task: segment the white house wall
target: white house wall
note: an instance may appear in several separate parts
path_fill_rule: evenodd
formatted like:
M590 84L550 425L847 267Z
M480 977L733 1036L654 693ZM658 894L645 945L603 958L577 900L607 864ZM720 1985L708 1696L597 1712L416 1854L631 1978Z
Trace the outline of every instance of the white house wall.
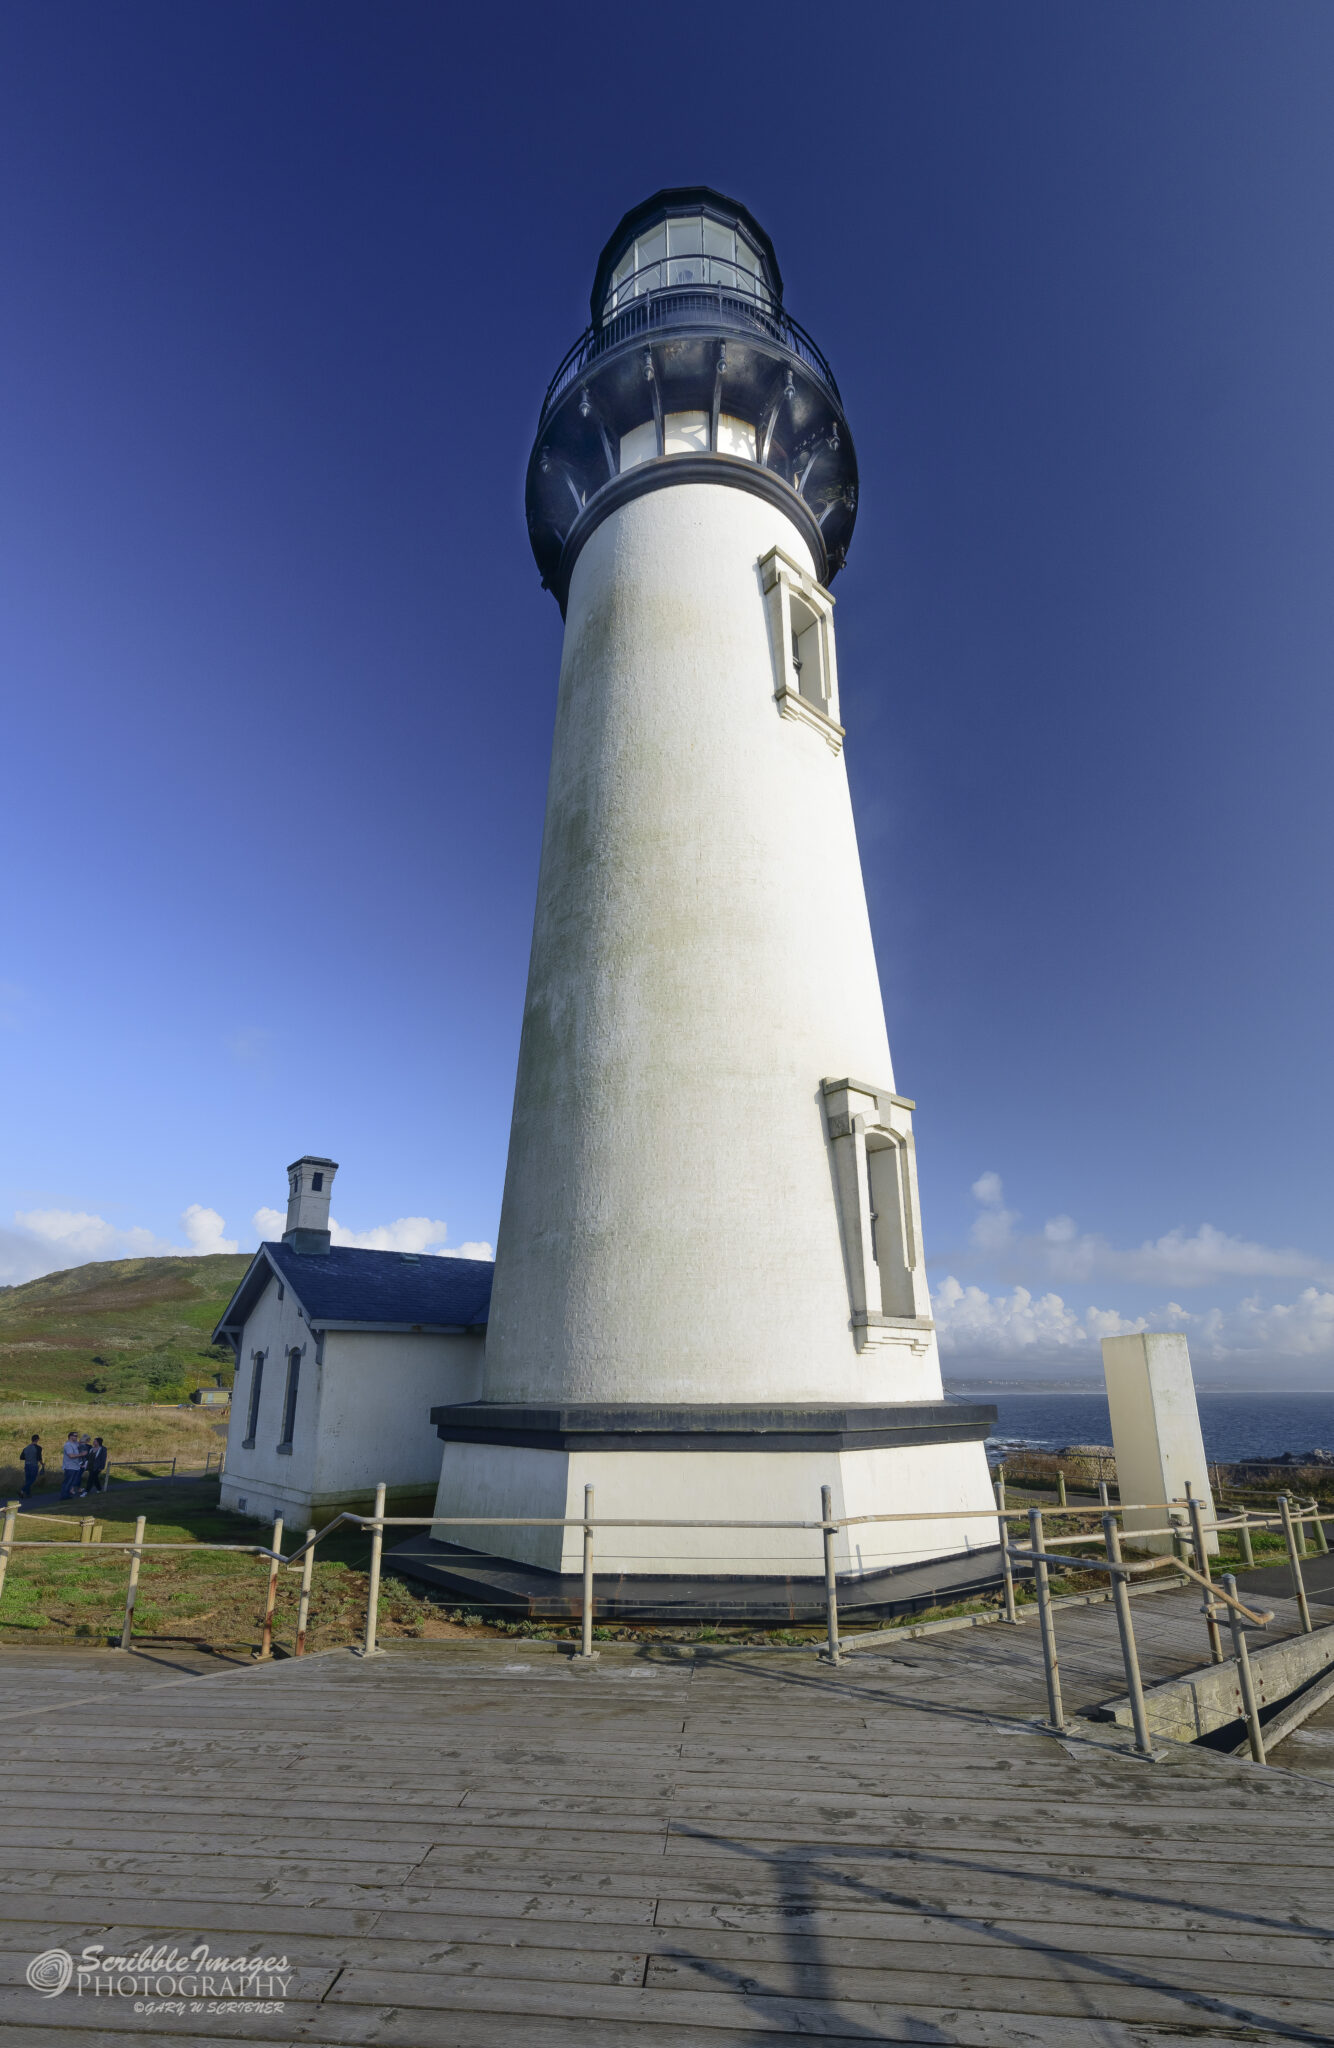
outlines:
M315 1505L330 1504L349 1492L370 1494L382 1479L389 1488L427 1495L436 1490L442 1447L429 1413L434 1406L473 1401L479 1396L483 1345L480 1337L329 1331L325 1337L322 1400L314 1467Z
M240 1349L220 1504L264 1521L281 1511L289 1525L305 1527L304 1517L368 1503L378 1482L386 1482L390 1504L432 1492L438 1479L441 1446L429 1418L432 1406L475 1399L480 1388L482 1336L330 1331L320 1336L302 1318L293 1288L271 1278L247 1320ZM303 1346L291 1451L279 1451L289 1351ZM245 1447L255 1350L267 1352L254 1445Z
M310 1501L320 1394L315 1338L301 1316L294 1291L272 1276L246 1322L239 1354L228 1430L226 1463L219 1502L226 1508L239 1508L242 1500L247 1504L242 1511L265 1519L282 1510L285 1517ZM295 1428L291 1453L279 1453L288 1359L291 1348L303 1346ZM256 1350L266 1353L253 1447L245 1447Z

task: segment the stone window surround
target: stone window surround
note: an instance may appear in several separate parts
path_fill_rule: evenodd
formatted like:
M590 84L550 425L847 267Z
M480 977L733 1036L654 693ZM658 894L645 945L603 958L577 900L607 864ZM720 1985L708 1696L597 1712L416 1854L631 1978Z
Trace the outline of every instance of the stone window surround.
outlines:
M840 753L845 732L840 722L833 614L834 600L829 592L777 546L759 560L758 568L768 610L777 677L775 697L781 716L798 720L820 733L835 754ZM819 666L815 691L803 691L793 655L794 601L797 612L808 615L812 623L801 636L809 641L812 631L816 641L811 651Z
M915 1356L926 1352L933 1329L921 1247L912 1119L915 1102L869 1084L846 1078L824 1080L821 1084L828 1134L832 1147L849 1282L852 1331L857 1350L907 1346ZM916 1312L909 1314L885 1314L882 1307L884 1282L873 1249L868 1137L882 1149L893 1148L896 1154L899 1232L903 1269L898 1281Z

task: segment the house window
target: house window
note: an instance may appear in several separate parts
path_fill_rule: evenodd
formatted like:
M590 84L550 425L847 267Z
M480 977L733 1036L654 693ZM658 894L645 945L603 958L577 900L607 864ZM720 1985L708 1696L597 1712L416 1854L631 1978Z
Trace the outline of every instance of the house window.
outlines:
M836 753L841 749L843 730L839 722L832 608L834 603L828 592L776 547L759 563L762 587L768 604L776 674L775 698L782 716L799 720L818 731Z
M278 1449L291 1450L293 1437L298 1391L301 1355L300 1349L293 1347L288 1354L287 1373L283 1412L282 1433Z
M311 1184L312 1192L318 1193L322 1191L323 1185L323 1172L313 1172Z
M248 1405L246 1434L242 1448L254 1447L263 1374L265 1355L261 1350L252 1354L253 1363Z

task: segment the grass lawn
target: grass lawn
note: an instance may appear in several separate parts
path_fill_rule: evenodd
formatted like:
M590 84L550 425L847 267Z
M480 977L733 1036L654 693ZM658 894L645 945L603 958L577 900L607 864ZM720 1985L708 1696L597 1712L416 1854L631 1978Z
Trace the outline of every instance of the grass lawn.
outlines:
M51 1401L78 1400L91 1390L123 1401L179 1399L230 1365L230 1356L211 1347L211 1333L249 1263L245 1255L213 1255L204 1257L141 1258L90 1263L0 1290L0 1381L8 1392Z
M209 1454L215 1467L226 1439L214 1429L220 1413L142 1403L120 1405L92 1402L85 1396L57 1404L16 1401L0 1401L0 1496L15 1497L23 1480L18 1451L36 1433L40 1436L47 1466L38 1500L59 1492L61 1447L69 1428L103 1437L110 1454L112 1480L154 1476L154 1466L136 1461L179 1459L179 1469L203 1469Z
M119 1640L130 1560L123 1550L99 1555L99 1544L57 1549L54 1543L78 1538L78 1521L57 1521L53 1501L18 1517L17 1538L42 1543L42 1549L14 1551L0 1600L0 1643L85 1643L96 1648ZM192 1555L187 1551L144 1554L135 1615L135 1639L147 1643L197 1643L223 1652L248 1653L260 1640L269 1568L266 1560L220 1550ZM128 1486L62 1506L75 1519L92 1513L101 1526L103 1543L132 1541L136 1515L147 1516L146 1542L255 1544L266 1542L269 1532L255 1522L220 1510L213 1481ZM317 1552L307 1642L312 1650L358 1641L364 1628L369 1537L339 1530ZM382 1583L379 1628L386 1637L467 1635L469 1629L392 1577ZM294 1636L300 1571L284 1570L279 1579L275 1642L290 1646ZM290 1532L284 1539L285 1552L296 1546Z

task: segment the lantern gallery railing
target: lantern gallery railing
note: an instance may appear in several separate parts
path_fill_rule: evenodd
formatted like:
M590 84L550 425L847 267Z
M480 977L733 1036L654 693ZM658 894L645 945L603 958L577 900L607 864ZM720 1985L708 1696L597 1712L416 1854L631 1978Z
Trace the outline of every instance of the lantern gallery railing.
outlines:
M595 361L629 343L668 328L702 320L710 325L761 333L800 359L825 385L841 408L841 399L831 367L810 335L780 304L752 292L719 282L713 285L677 285L645 289L629 299L598 328L590 326L568 350L549 385L543 403L538 435L559 397Z
M1055 1629L1049 1570L1054 1567L1107 1576L1116 1613L1137 1754L1153 1755L1129 1602L1130 1581L1165 1568L1200 1586L1211 1662L1223 1662L1218 1615L1225 1613L1230 1627L1251 1754L1264 1763L1264 1744L1245 1642L1244 1627L1265 1628L1274 1612L1249 1606L1239 1597L1232 1573L1215 1582L1209 1569L1209 1538L1236 1532L1246 1562L1252 1561L1251 1534L1255 1529L1282 1529L1302 1632L1314 1632L1301 1571L1308 1525L1321 1551L1328 1549L1323 1517L1315 1501L1306 1506L1279 1495L1273 1516L1247 1510L1206 1520L1198 1496L1181 1501L1065 1509L1064 1520L1095 1518L1100 1524L1105 1555L1070 1554L1070 1545L1087 1544L1094 1532L1063 1536L1048 1534L1043 1521L1057 1511L1037 1507L980 1509L834 1516L830 1488L822 1488L819 1519L798 1520L626 1518L596 1516L594 1488L586 1485L582 1517L385 1516L386 1486L380 1484L370 1516L344 1511L288 1554L283 1552L283 1517L275 1516L270 1544L147 1542L145 1516L137 1517L133 1540L107 1543L93 1517L41 1517L80 1525L77 1539L17 1539L18 1501L7 1503L0 1531L0 1597L14 1551L80 1548L97 1541L100 1555L128 1552L129 1570L120 1647L130 1650L141 1562L152 1553L225 1552L253 1556L267 1565L267 1590L259 1659L271 1658L278 1587L282 1571L300 1571L294 1654L304 1655L316 1548L343 1525L369 1532L371 1545L364 1630L357 1654L376 1657L383 1541L385 1529L568 1528L581 1530L583 1543L578 1661L594 1659L596 1537L602 1529L806 1531L821 1538L825 1626L821 1658L838 1665L846 1654L899 1637L991 1622L1020 1623L1014 1570L1032 1578L1042 1642L1048 1709L1046 1724L1054 1733L1066 1732ZM871 1525L996 1521L1003 1583L1000 1612L912 1625L898 1624L846 1639L840 1634L835 1546L838 1531ZM1172 1537L1174 1553L1127 1562L1121 1554L1121 1542ZM1130 1512L1166 1514L1162 1527L1127 1531L1116 1519ZM1028 1543L1014 1541L1007 1525L1027 1521Z

